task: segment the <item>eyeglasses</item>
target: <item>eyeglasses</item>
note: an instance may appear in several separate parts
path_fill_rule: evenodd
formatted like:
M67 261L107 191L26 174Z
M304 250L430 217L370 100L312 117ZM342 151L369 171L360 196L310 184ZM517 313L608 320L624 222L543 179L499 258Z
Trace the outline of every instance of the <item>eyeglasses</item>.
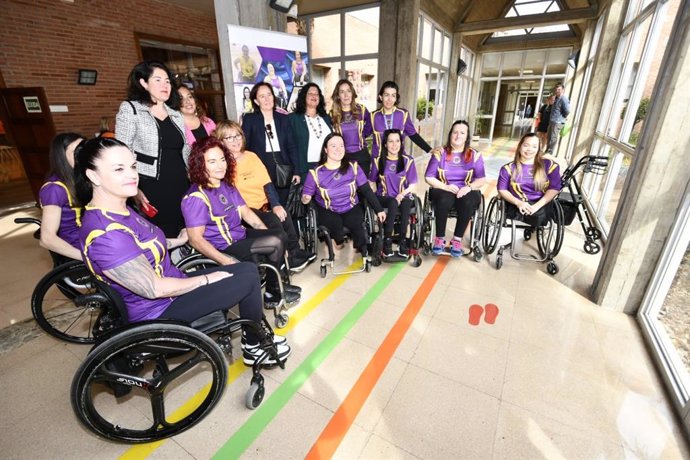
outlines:
M235 141L243 139L241 138L243 137L239 134L237 135L232 136L228 136L221 139L232 142Z

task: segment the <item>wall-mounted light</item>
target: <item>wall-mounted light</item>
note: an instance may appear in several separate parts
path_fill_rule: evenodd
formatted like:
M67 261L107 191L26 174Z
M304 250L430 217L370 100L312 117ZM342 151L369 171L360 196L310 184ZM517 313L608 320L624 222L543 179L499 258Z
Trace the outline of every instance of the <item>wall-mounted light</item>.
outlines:
M78 85L95 85L97 80L97 76L98 72L96 70L86 69L78 69Z
M576 50L578 51L572 53L569 57L567 63L568 61L568 65L574 69L576 68L578 63L580 52L580 50Z
M274 9L280 11L287 14L295 3L295 0L269 0L269 6Z
M467 65L464 60L460 59L458 59L457 66L457 74L460 75L464 73L467 69L468 66Z

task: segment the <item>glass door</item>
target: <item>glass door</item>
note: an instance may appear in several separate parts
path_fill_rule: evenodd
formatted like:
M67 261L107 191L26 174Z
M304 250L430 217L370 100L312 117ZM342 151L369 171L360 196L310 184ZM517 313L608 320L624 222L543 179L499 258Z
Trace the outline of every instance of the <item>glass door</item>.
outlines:
M689 249L690 239L690 184L685 192L685 196L657 267L638 314L638 318L643 334L648 342L676 408L684 421L685 430L689 431L690 423L690 301L690 253Z

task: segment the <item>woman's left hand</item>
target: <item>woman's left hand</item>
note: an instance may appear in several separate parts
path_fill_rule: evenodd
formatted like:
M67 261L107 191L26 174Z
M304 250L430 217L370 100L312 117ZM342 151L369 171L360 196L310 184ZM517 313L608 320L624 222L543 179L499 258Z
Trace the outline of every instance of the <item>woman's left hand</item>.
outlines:
M467 185L459 189L458 193L456 194L457 198L460 198L470 193L472 190L471 186Z
M384 222L386 219L386 212L384 211L380 211L382 212L378 212L377 215L379 222Z
M273 213L279 218L281 222L284 222L287 217L287 213L283 206L278 205L272 208Z

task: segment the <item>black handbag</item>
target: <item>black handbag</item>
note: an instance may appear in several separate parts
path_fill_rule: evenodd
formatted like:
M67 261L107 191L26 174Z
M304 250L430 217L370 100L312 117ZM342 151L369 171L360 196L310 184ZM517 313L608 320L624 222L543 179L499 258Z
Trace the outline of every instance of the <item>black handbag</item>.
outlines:
M274 151L271 140L273 139L273 132L269 123L265 127L266 132L272 152L271 151L275 164L276 176L274 184L277 188L284 188L289 187L292 182L293 172L293 166L289 164L284 164Z

